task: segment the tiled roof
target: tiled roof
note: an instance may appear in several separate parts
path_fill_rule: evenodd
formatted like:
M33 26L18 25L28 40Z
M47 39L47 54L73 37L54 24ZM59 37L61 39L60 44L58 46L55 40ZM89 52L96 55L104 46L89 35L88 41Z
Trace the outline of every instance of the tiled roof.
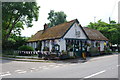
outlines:
M62 24L61 24L48 28L45 30L39 31L32 37L27 41L29 42L34 41L43 40L50 39L61 38L71 26L76 20L77 19L67 22L66 22Z
M86 27L83 27L83 28L87 35L90 40L108 40L102 33L97 30Z

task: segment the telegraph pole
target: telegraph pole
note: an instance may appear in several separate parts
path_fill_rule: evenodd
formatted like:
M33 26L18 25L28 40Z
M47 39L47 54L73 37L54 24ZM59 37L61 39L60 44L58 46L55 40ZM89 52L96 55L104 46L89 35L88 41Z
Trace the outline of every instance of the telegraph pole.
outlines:
M94 24L96 21L95 22L96 18L94 15Z
M111 21L110 23L111 19L109 16L109 24L111 24Z

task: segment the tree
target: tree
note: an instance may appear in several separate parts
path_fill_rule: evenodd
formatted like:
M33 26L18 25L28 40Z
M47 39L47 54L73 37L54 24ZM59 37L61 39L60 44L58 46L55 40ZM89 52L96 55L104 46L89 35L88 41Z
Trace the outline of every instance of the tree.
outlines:
M47 19L49 20L48 26L50 27L63 23L67 21L66 18L67 17L65 13L61 11L60 12L56 12L53 10L49 10L51 11L47 14L49 15Z
M37 6L36 2L3 2L2 5L2 31L3 35L2 33L3 41L9 40L8 39L12 33L13 34L19 35L22 29L24 29L23 25L26 25L28 27L32 27L32 22L33 20L37 21L38 19L38 13L39 13L38 11L40 7L38 6Z
M26 44L26 43L29 38L27 37L16 36L15 34L12 34L8 39L6 42L4 46L2 46L3 50L18 50L18 46L19 47Z
M41 7L37 6L36 2L2 2L2 39L3 43L2 41L3 44L2 45L4 50L6 43L8 43L10 41L12 40L10 39L15 40L11 38L12 35L16 35L16 37L20 35L22 29L24 29L24 27L22 26L26 25L28 27L32 27L32 22L33 20L36 21L38 20L39 8Z
M94 23L90 22L89 26L88 24L87 27L98 30L105 36L107 37L112 44L115 44L120 45L120 35L119 37L120 33L120 24L118 24L114 21L110 21L110 24L107 23L102 21L102 20L97 21L99 22Z

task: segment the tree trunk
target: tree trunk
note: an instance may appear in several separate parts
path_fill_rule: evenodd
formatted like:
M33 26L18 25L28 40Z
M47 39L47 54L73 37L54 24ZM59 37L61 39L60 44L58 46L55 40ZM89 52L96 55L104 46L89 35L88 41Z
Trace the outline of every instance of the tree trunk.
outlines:
M11 29L10 27L10 31L9 29L8 32L5 37L5 40L8 40L9 36L10 36L11 32L15 26L15 25L19 20L21 17L21 15L17 17L13 23ZM6 29L6 31L7 31L7 30Z

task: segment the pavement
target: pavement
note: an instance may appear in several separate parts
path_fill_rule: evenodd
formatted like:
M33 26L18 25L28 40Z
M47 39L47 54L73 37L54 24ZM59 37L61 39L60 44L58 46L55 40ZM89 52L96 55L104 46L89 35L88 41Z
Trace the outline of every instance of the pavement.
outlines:
M33 57L35 58L31 57L28 58L34 58L33 59L29 59L25 57L27 56L21 56L18 58L12 58L4 57L0 57L0 59L7 60L19 61L23 61L34 62L41 62L45 61L43 62L47 61L49 60L39 60L39 58L37 57Z

